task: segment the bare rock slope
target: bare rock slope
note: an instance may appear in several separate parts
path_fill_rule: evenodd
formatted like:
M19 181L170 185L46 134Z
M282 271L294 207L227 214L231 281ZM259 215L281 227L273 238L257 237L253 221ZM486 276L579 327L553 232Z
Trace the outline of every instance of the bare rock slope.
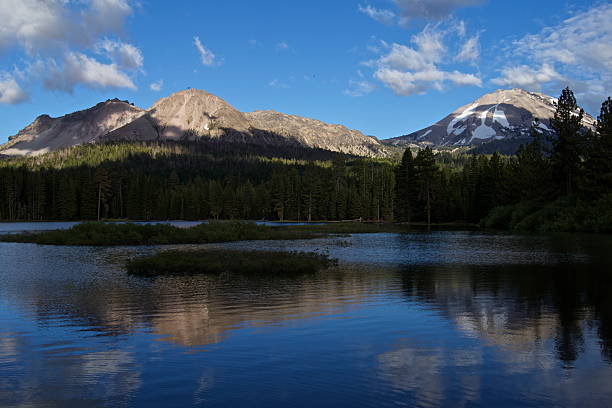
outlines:
M35 155L79 144L112 141L195 140L205 138L236 142L262 143L270 146L292 144L363 156L381 156L385 154L384 148L376 139L340 125L327 124L319 121L270 111L247 113L240 112L219 97L201 90L189 89L161 99L146 111L117 100L108 101L86 110L57 118L43 116L11 138L8 144L0 148L0 155Z
M9 137L9 142L0 148L0 154L10 156L40 155L55 150L81 144L89 143L143 116L145 111L117 98L100 103L93 107L85 110L76 112L57 118L52 118L47 115L42 115L16 135Z

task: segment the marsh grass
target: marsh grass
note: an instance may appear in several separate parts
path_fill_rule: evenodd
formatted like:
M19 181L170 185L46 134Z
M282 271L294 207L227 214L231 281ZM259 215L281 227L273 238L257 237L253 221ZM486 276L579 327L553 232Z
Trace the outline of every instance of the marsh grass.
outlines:
M299 274L310 273L336 265L336 261L325 254L301 252L257 251L239 251L214 249L214 250L180 251L176 250L161 252L151 256L146 256L127 262L128 273L141 276L176 275L205 274L216 274L226 272L231 272L249 274L261 274L265 273L278 274Z
M334 223L315 225L285 226L270 226L258 225L253 222L231 221L217 221L202 224L189 228L181 228L166 224L101 223L97 222L89 222L76 225L69 229L32 233L12 234L0 236L0 241L7 242L30 243L45 245L76 246L122 246L217 243L250 240L282 240L311 239L331 234L342 235L357 233L399 232L407 231L408 227L390 224L358 223Z

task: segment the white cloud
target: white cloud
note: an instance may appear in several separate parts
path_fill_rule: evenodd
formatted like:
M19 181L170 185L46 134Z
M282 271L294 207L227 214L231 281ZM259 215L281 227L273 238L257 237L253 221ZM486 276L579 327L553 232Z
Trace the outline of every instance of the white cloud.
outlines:
M496 78L491 82L500 85L510 85L538 89L570 85L574 89L580 101L593 111L597 111L601 102L612 89L612 20L612 4L600 4L577 14L555 26L545 28L536 34L527 35L513 43L514 56L518 63L508 65L502 69L500 77Z
M386 54L381 56L376 60L366 62L365 66L375 67L374 77L398 95L406 96L414 94L421 94L430 89L443 90L446 82L461 86L482 86L482 80L474 74L455 71L445 71L441 66L448 62L448 48L445 43L445 37L452 34L458 35L457 29L446 30L441 29L439 25L432 26L428 25L418 34L411 38L412 46L394 43L390 45Z
M530 89L540 89L542 84L548 83L554 81L560 81L564 79L562 75L557 72L551 65L545 63L539 69L534 69L529 66L525 65L504 68L501 72L502 76L492 80L492 83L502 86L513 86Z
M132 45L119 41L115 41L106 39L97 44L96 48L98 53L108 56L114 63L123 68L130 69L138 69L142 68L144 61L142 53L139 49Z
M107 32L107 31L116 32L120 30L123 25L124 19L132 13L132 8L129 0L90 0L90 11L85 15L88 26L95 29L100 33ZM60 0L65 2L67 0Z
M480 56L480 40L479 35L476 35L467 39L463 45L461 49L455 58L456 61L463 62L474 62L478 60Z
M29 98L28 94L22 89L13 76L7 73L0 73L0 104L16 104L27 101Z
M392 11L387 9L378 9L370 5L366 5L364 6L360 4L357 9L362 13L379 22L385 24L392 24L396 18L396 14Z
M204 46L200 40L200 38L196 36L193 40L195 46L199 53L202 64L206 66L214 66L216 63L216 58L215 54Z
M50 59L46 65L46 72L44 75L44 86L48 89L68 92L72 92L77 85L81 84L90 88L105 88L103 87L136 89L135 85L129 76L120 70L117 64L104 64L84 54L75 52L69 52L64 56L61 66L57 63L55 59Z
M22 72L30 84L41 79L47 88L72 92L76 85L81 84L90 87L123 87L135 90L135 84L124 70L142 70L143 62L142 52L133 45L122 42L119 37L127 17L133 13L132 3L137 0L3 0L0 9L0 49L11 49L25 52L21 59L24 69L15 68L15 73ZM3 99L7 100L7 95L13 95L10 99L21 100L26 93L17 85L4 76L3 83L11 92L4 92ZM104 63L93 58L92 54L97 54L109 59L111 63Z
M158 81L150 84L149 88L153 91L158 92L160 92L163 87L164 83L163 79Z
M477 76L473 74L469 74L463 73L456 71L445 73L445 78L450 81L457 85L467 85L478 86L478 87L482 86L482 80Z
M487 0L394 0L395 4L400 8L402 17L406 21L416 18L422 18L427 19L440 20L450 15L455 10L462 7L473 6L484 3Z
M350 80L348 89L344 91L345 94L354 97L361 97L371 93L375 90L376 86L368 81L358 81Z
M0 47L4 48L13 47L23 48L29 55L51 52L72 47L82 48L89 46L95 42L100 35L120 32L125 20L132 12L132 8L128 0L3 0L0 9Z

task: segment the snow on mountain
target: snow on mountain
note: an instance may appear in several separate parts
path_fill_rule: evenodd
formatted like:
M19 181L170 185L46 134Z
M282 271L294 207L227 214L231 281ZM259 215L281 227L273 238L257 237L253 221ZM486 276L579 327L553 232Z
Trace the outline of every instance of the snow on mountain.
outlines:
M540 129L546 132L551 132L549 121L554 116L556 99L540 93L530 92L520 89L500 90L485 95L473 102L458 109L440 121L429 127L408 135L383 141L393 145L406 145L414 143L427 144L437 146L469 146L480 145L495 141L514 141L528 138L530 134L530 128L536 117L540 120ZM584 126L592 127L596 120L585 113Z

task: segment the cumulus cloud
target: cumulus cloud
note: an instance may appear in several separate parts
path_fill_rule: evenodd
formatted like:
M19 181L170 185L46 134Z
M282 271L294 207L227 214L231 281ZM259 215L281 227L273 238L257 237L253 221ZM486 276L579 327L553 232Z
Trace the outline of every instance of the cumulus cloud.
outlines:
M386 9L378 9L370 5L364 5L366 6L360 4L357 9L362 13L379 22L385 24L391 24L395 22L396 15L393 11Z
M44 74L44 85L47 89L54 90L59 90L67 92L72 92L77 85L81 84L90 88L103 88L107 87L116 88L126 88L135 90L136 86L128 75L121 71L118 65L114 63L110 64L104 64L84 54L76 52L69 52L64 57L60 65L54 59L50 59L46 64L46 74Z
M22 60L24 77L27 76L29 84L42 80L46 88L72 92L76 86L80 84L90 87L121 87L137 89L129 74L141 70L144 62L142 53L138 48L119 39L127 17L133 13L132 0L3 0L0 9L0 49L23 50ZM25 91L4 75L2 84L10 90L3 93L3 100L23 100Z
M132 13L132 8L128 0L84 0L80 1L58 0L4 0L0 10L0 20L3 24L0 28L0 47L4 48L15 47L21 47L30 55L50 52L71 47L86 47L95 43L100 35L119 32L124 23L126 17Z
M0 73L0 104L16 104L27 101L29 99L28 95L21 87L13 76L7 73Z
M598 110L600 104L612 87L612 15L612 4L601 4L579 13L555 26L545 28L538 33L525 36L512 44L518 64L509 64L501 70L501 76L491 82L500 85L509 85L533 88L537 89L561 85L569 85L575 90L584 103L594 111Z
M462 86L481 86L483 81L475 74L444 70L442 66L448 60L447 55L449 51L445 41L445 37L452 34L457 34L457 30L444 30L437 25L433 26L428 25L419 33L411 38L411 46L395 43L386 46L386 52L376 60L366 62L366 66L375 67L374 77L397 94L404 96L423 93L431 89L440 90L444 89L444 84L448 82Z
M375 90L376 86L370 82L364 80L360 81L350 80L348 89L344 91L345 94L354 97L362 97L369 94Z
M159 80L159 81L151 83L149 87L152 91L159 92L162 90L164 83L164 81L163 80Z
M201 41L199 37L195 36L193 40L195 46L199 53L202 64L206 66L213 66L217 63L215 54L204 46Z
M440 20L450 15L455 10L459 8L483 4L487 0L394 0L395 4L400 8L402 18L406 21L416 18L430 19L435 20Z

